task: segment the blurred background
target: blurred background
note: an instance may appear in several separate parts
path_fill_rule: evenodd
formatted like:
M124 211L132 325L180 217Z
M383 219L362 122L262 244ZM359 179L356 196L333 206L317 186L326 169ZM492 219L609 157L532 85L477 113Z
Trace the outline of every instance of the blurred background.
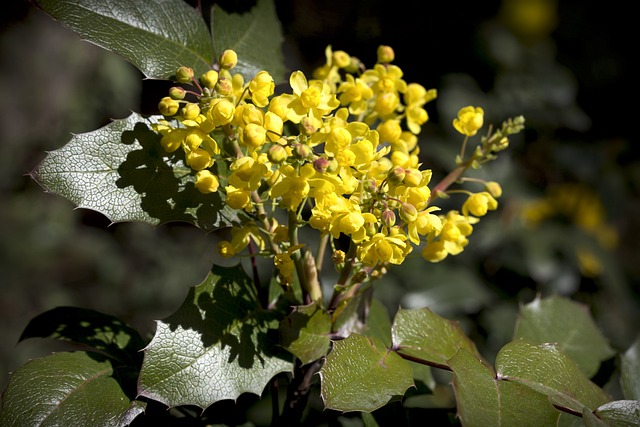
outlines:
M459 108L470 104L484 107L486 123L500 124L506 118L524 114L527 128L496 161L472 175L502 183L503 191L498 212L492 212L477 225L467 250L438 264L425 263L417 254L376 284L376 293L392 313L399 307L427 307L444 316L459 320L489 361L511 337L519 305L539 296L561 294L586 304L616 351L624 351L637 336L640 319L640 245L640 158L634 144L636 117L631 105L638 93L637 72L632 66L634 44L631 39L633 14L627 1L615 0L606 3L571 0L493 0L481 2L276 0L285 35L284 49L288 68L309 71L324 63L324 48L329 44L336 50L345 50L372 67L378 44L392 45L406 81L437 89L440 97L426 106L430 119L420 139L423 164L434 171L434 182L450 171L461 140L450 125ZM136 111L150 114L165 87L145 80L135 68L114 55L82 40L25 1L12 0L2 9L0 33L0 164L0 386L4 388L10 372L28 360L56 349L49 341L29 340L16 345L22 330L33 316L54 307L70 305L93 309L120 317L151 337L155 320L168 316L182 303L188 288L202 282L214 259L215 237L186 224L174 223L156 227L134 223L111 224L99 213L74 208L69 201L45 192L28 175L49 151L63 146L73 134L91 131Z

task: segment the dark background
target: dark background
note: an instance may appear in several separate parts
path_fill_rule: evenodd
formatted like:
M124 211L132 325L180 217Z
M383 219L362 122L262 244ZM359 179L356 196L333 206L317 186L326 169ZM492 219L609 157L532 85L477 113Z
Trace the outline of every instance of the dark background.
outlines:
M445 171L451 150L446 148L451 119L459 107L477 101L486 103L487 118L496 122L522 113L527 119L527 132L515 142L496 169L505 189L505 206L517 206L516 193L543 195L547 187L563 182L582 183L599 195L606 207L607 221L619 232L619 244L611 255L622 278L614 285L602 278L585 278L564 258L578 284L564 291L551 281L532 278L528 269L504 257L519 242L492 240L493 244L480 244L438 267L418 267L417 275L446 275L462 265L482 287L475 305L456 305L446 314L468 317L471 331L492 350L504 337L493 338L482 326L490 327L488 309L510 304L504 315L512 320L515 306L539 292L562 292L590 304L597 315L618 310L619 316L597 318L620 352L637 335L637 306L640 271L638 252L640 166L635 141L637 122L636 19L629 2L547 1L554 13L547 28L528 32L504 19L504 8L516 0L472 2L418 1L316 1L278 0L276 4L285 36L284 47L288 68L308 70L323 63L327 43L358 57L370 67L375 61L375 50L380 43L392 46L407 81L439 89L440 98L427 108L431 118L422 155L435 172ZM216 238L184 224L167 224L155 229L144 224L112 224L98 213L75 209L67 200L45 193L28 175L48 151L64 145L72 133L88 132L135 111L146 112L161 95L157 82L143 81L138 71L111 54L83 41L25 1L13 0L3 6L0 27L0 340L0 381L3 387L9 372L29 359L51 351L51 344L32 340L16 345L21 331L34 315L60 305L82 306L120 316L147 334L153 334L153 321L167 316L180 305L189 287L201 282L213 261ZM401 274L379 293L393 306L402 300L409 278ZM557 227L560 241L575 231L563 218ZM224 2L227 7L244 7L244 2ZM503 210L497 218L504 220L509 212Z

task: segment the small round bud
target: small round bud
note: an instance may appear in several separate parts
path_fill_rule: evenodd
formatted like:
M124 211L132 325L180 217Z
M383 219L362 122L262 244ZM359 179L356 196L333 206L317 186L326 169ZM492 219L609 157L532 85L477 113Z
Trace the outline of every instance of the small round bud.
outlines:
M309 157L312 153L312 149L307 145L303 144L296 144L294 148L294 152L297 157L301 159L305 159Z
M405 170L405 175L402 182L409 187L415 187L419 186L422 180L422 174L419 170L410 168Z
M388 173L387 178L388 181L393 184L397 184L402 183L406 175L406 173L405 169L399 166L396 166Z
M200 112L200 108L198 104L192 103L188 103L182 108L181 113L184 119L190 120L194 120L199 116Z
M486 190L495 198L499 198L502 194L502 189L499 183L494 181L490 181L492 182L487 182L485 185Z
M228 70L234 68L237 64L238 59L237 57L237 53L231 49L227 49L220 55L219 60L219 64L221 68Z
M340 50L336 51L334 51L332 56L333 62L333 64L337 66L339 68L343 68L347 67L351 63L351 59L349 55L344 51Z
M286 150L284 146L278 145L272 145L269 149L267 155L268 159L273 163L279 164L283 162L287 159L288 155Z
M216 86L216 90L220 95L224 96L229 95L232 91L233 88L230 80L224 78L220 78L217 83Z
M317 129L310 118L308 117L303 117L300 123L300 128L301 132L305 135L310 135L314 134L317 130Z
M192 68L181 66L177 71L175 76L177 81L181 83L191 83L193 78L194 78L194 72Z
M186 95L186 91L184 88L177 86L170 88L168 93L170 97L175 100L180 100L184 99Z
M200 80L203 85L207 88L212 89L214 88L218 81L219 75L217 71L213 70L209 70L200 77Z
M395 225L396 221L396 217L395 213L391 210L389 209L385 209L382 213L381 217L383 222L385 226L389 227L393 227Z
M339 162L334 158L330 158L329 161L328 168L327 166L326 172L331 173L335 173L339 168Z
M200 170L196 175L195 187L200 192L205 194L215 192L218 190L219 184L218 178L211 172L207 170Z
M399 210L399 214L402 220L408 223L415 222L418 217L418 212L416 208L412 204L408 203L403 203Z
M345 262L346 256L345 252L341 250L335 250L332 254L332 261L336 264L340 264Z
M378 47L377 52L377 59L378 63L384 64L393 62L395 58L395 54L393 49L389 46L382 45Z
M327 169L329 165L329 161L327 158L323 157L319 157L319 158L315 160L313 164L314 168L317 172L322 173L326 172Z
M165 116L171 116L175 115L178 111L180 105L178 101L175 100L168 96L162 98L158 105L158 108L161 114Z

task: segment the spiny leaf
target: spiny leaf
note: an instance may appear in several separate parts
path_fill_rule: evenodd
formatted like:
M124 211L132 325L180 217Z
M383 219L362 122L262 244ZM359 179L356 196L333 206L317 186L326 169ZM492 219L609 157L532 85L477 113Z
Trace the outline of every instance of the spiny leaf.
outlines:
M254 285L240 266L229 268L214 266L204 282L192 289L181 307L173 314L163 321L158 322L156 334L146 349L138 385L139 394L162 402L169 406L193 405L205 408L218 401L228 399L237 399L240 394L247 392L259 395L272 377L279 373L292 370L291 358L277 352L277 327L281 319L277 312L271 312L261 309Z
M2 409L0 413L0 426L123 426L128 425L140 414L144 411L145 404L135 399L135 380L137 371L117 364L112 360L96 353L76 352L63 352L30 361L15 371L11 376L7 387L3 395Z
M556 343L559 348L576 362L586 376L591 377L598 371L601 362L611 357L615 354L589 314L588 307L560 296L553 296L545 299L537 298L530 303L521 307L520 312L513 339L523 339L532 343Z
M551 344L532 344L522 340L518 340L505 345L498 354L496 360L496 368L498 375L498 379L517 382L543 394L547 395L553 404L580 413L585 407L593 411L601 405L611 400L604 391L590 381L573 361L557 347Z
M208 231L228 225L237 219L235 212L224 204L218 193L202 194L193 186L194 175L177 154L166 155L160 144L160 136L149 127L158 118L154 116L147 118L135 113L124 119L114 120L111 124L91 132L76 135L63 147L49 153L30 175L47 190L65 197L81 208L91 209L102 213L114 222L133 221L145 222L154 225L171 221L186 221Z
M402 396L408 388L413 385L412 370L409 363L405 361L394 352L386 348L382 342L376 338L371 338L356 334L352 334L345 339L334 342L334 346L320 371L321 381L321 393L326 408L342 411L356 411L371 412L386 404L394 397Z
M141 359L139 351L144 347L144 343L138 332L117 318L109 315L92 310L73 307L59 307L41 314L31 320L21 335L20 340L37 337L58 339L88 346L104 353L114 359L138 368Z
M618 401L613 401L599 407L595 413L598 417L602 419L611 426L620 427L632 427L640 425L640 400L620 400Z
M176 70L182 65L192 67L198 76L210 69L213 63L213 50L209 31L201 15L183 0L156 0L151 2L144 0L114 1L104 0L35 0L38 6L84 39L119 55L134 65L148 78L163 79L175 74Z
M401 354L429 362L438 365L447 366L448 360L456 354L459 349L463 348L480 357L475 345L464 333L457 322L448 320L437 315L427 308L420 309L399 309L393 323L392 332L394 348Z
M259 71L264 70L268 71L277 84L284 81L284 56L282 50L283 34L273 0L259 0L250 11L243 13L234 13L226 11L218 5L214 5L212 9L212 31L214 50L218 56L226 49L233 49L238 55L238 64L232 71L243 75L246 81L252 79Z
M640 400L640 336L634 342L621 356L620 363L621 367L620 382L623 394L626 399Z
M465 427L504 426L528 426L555 425L560 414L550 403L546 396L518 383L505 381L499 381L493 376L493 371L469 351L462 349L448 362L454 372L453 383L456 396L458 416Z
M293 312L281 322L280 331L282 337L281 342L282 346L300 359L303 364L309 363L326 355L330 346L331 316L314 303L306 306L301 306L295 307Z

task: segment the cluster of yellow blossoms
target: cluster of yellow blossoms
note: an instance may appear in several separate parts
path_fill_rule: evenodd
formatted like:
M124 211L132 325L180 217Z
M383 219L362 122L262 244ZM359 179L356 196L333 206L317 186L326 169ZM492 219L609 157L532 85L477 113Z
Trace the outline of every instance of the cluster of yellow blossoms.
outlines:
M429 117L423 106L437 97L436 89L428 90L418 83L406 83L401 69L393 64L394 52L389 46L379 46L377 53L377 62L372 69L365 69L360 61L343 51L326 50L326 64L315 71L311 80L299 70L289 75L290 93L275 94L275 82L269 72L261 71L247 83L241 74L231 72L237 63L237 54L232 50L223 51L215 68L196 78L192 69L183 66L176 72L176 80L184 85L173 87L158 105L163 118L155 127L167 152L184 151L186 164L194 171L196 188L202 193L221 192L228 206L241 212L242 223L232 227L230 241L222 241L217 249L225 256L236 256L251 243L265 255L273 256L282 281L289 283L293 280L294 261L303 259L295 228L308 224L326 237L349 236L352 256L334 249L334 259L344 261L345 256L371 271L389 264L400 264L415 246L423 245L422 254L427 260L435 262L462 251L479 217L496 208L500 191L497 183L490 183L482 193L469 193L461 210L438 215L439 208L430 204L436 197L444 196L447 188L465 169L475 166L506 145L506 135L483 140L487 150L476 151L469 162L459 158L459 171L433 193L429 186L432 175L430 170L421 169L417 134ZM477 107L462 108L452 126L466 137L474 136L483 125L484 111ZM283 207L289 214L288 225L280 225L273 216L266 215L266 208Z

